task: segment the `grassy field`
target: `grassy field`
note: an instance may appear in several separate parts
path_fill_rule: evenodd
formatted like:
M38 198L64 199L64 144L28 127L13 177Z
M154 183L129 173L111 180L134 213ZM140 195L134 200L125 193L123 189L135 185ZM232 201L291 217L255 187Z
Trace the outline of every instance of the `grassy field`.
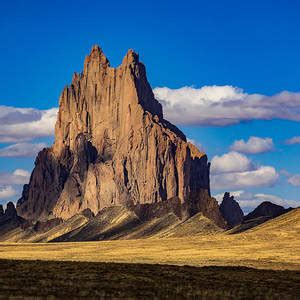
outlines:
M113 299L117 298L136 299L185 299L189 298L214 299L297 299L300 293L300 272L290 271L259 270L240 267L206 267L200 268L184 266L180 267L164 265L130 264L74 262L19 261L0 260L0 299L27 297L47 297L51 299L60 298L71 298L86 297L90 299L97 298Z
M0 259L52 260L65 261L117 262L122 263L141 263L204 266L242 266L266 269L281 269L300 270L300 210L298 209L243 233L237 234L220 233L211 235L198 235L185 237L167 238L152 238L132 240L118 240L91 242L53 243L0 243Z
M207 266L243 266L267 269L296 269L300 270L300 249L299 240L292 240L283 238L279 240L271 240L270 238L260 239L255 235L253 236L249 235L220 235L189 238L159 239L123 240L109 241L68 243L6 244L4 243L0 244L0 259L54 260L106 262L139 263L154 263L180 265Z
M300 210L298 209L240 234L231 234L227 232L216 232L212 234L198 234L198 228L193 235L185 236L186 232L191 232L195 226L203 228L203 219L182 226L170 229L165 239L166 232L152 235L148 238L86 242L36 243L0 243L0 298L24 296L52 296L61 298L87 296L111 298L121 297L138 298L191 298L216 299L296 299L300 292ZM139 234L146 226L138 227L135 234ZM152 224L147 224L146 229L153 228Z

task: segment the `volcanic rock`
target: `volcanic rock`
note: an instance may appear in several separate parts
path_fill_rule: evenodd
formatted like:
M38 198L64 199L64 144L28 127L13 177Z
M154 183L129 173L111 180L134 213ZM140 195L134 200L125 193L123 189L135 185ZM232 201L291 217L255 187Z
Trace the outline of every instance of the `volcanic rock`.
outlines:
M5 212L5 217L10 218L12 219L17 217L17 212L15 206L13 202L8 202L7 205Z
M59 110L55 130L55 141L52 147L41 151L38 155L29 185L25 185L22 196L17 205L18 213L25 218L33 220L46 220L53 217L65 220L86 209L90 209L95 215L105 207L120 205L134 210L139 217L150 218L173 211L178 217L185 219L201 211L206 216L220 226L225 225L216 200L210 197L209 176L209 165L207 156L186 140L185 135L176 127L164 119L161 104L155 99L151 88L147 80L145 67L139 60L139 56L132 50L128 51L119 67L115 68L110 67L109 61L98 46L94 46L89 56L85 59L83 72L79 74L75 73L71 84L63 89L59 102Z
M247 215L244 217L244 221L249 221L247 220L255 219L260 217L264 217L273 218L277 217L291 210L292 209L286 209L282 206L278 205L268 201L264 201L266 202L263 202L258 206L251 212Z
M37 221L33 227L33 229L34 231L39 233L46 232L57 226L63 222L63 220L58 218L54 218L43 222L44 221Z
M220 205L220 212L230 228L231 228L242 223L244 216L242 209L240 207L238 202L234 200L234 196L230 196L230 193L226 192L225 192L222 203Z
M8 202L4 213L0 214L0 235L2 235L7 232L24 224L25 222L25 220L19 216L18 217L17 212L15 206L13 202ZM2 210L3 212L3 208L2 206ZM1 212L1 207L0 210Z
M278 217L283 214L287 213L292 210L294 209L292 208L285 209L284 207L274 204L270 202L267 201L262 203L251 212L249 214L245 216L242 223L231 230L230 233L234 234L243 232L258 226L270 220Z

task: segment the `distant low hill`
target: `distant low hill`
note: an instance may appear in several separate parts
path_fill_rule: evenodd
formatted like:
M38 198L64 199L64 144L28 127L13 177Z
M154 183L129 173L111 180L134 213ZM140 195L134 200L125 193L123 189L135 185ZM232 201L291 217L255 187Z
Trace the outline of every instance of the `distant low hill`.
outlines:
M268 201L266 201L257 206L254 210L244 217L242 222L238 225L229 231L231 233L238 233L246 231L257 226L284 214L285 214L294 209L290 208L286 209L283 206L277 205Z
M266 235L275 235L279 237L285 236L296 237L299 235L300 229L300 208L296 208L290 211L266 222L250 229L246 234L254 234L258 235L262 234Z

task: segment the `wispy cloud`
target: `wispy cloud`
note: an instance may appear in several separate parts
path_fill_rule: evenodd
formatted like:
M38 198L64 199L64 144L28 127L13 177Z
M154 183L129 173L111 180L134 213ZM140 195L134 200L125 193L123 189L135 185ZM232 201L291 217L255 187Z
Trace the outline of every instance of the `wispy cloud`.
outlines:
M18 143L2 148L0 148L0 157L35 157L39 151L48 146L44 143Z
M200 88L188 87L188 86L177 89L171 89L167 87L158 87L154 89L155 96L163 105L166 119L176 124L189 125L209 125L224 126L239 123L243 121L259 120L282 119L300 121L300 93L296 93L285 91L271 96L267 96L260 94L247 94L242 89L227 85L225 86L205 86Z
M30 173L26 170L21 169L17 169L12 173L4 172L0 172L0 184L3 185L18 185L27 184L29 181L30 177Z
M296 136L291 138L286 140L285 142L287 145L300 144L300 136Z
M0 106L0 143L9 143L29 141L35 138L41 137L52 136L54 133L54 127L56 120L57 113L58 109L54 108L47 110L41 110L30 108L20 108L5 106Z
M288 182L294 186L296 186L300 187L300 174L297 174L293 175L288 178Z
M243 153L254 154L268 152L274 150L274 144L272 139L270 138L263 138L252 136L248 139L248 141L243 140L245 139L238 140L233 143L230 148L231 150Z
M0 186L0 199L5 199L13 197L13 196L17 195L17 191L11 186Z

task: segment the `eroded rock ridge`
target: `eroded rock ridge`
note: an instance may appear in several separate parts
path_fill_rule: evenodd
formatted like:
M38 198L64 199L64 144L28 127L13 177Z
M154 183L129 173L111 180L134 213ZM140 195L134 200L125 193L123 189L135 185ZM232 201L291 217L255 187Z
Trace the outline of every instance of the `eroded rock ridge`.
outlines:
M55 142L51 148L45 149L38 154L29 184L24 186L23 194L17 205L18 214L33 221L54 218L67 219L88 208L96 215L102 208L118 205L129 207L140 217L147 219L165 214L171 211L181 218L187 218L200 211L220 226L224 226L224 221L220 213L216 200L210 197L209 176L209 165L206 155L198 150L195 146L187 142L185 135L175 126L164 120L161 104L155 99L151 88L147 80L145 66L140 62L137 54L133 50L128 51L119 67L113 69L99 46L94 46L89 56L85 59L83 72L79 74L75 73L71 84L63 89L59 102L59 110L55 130Z

